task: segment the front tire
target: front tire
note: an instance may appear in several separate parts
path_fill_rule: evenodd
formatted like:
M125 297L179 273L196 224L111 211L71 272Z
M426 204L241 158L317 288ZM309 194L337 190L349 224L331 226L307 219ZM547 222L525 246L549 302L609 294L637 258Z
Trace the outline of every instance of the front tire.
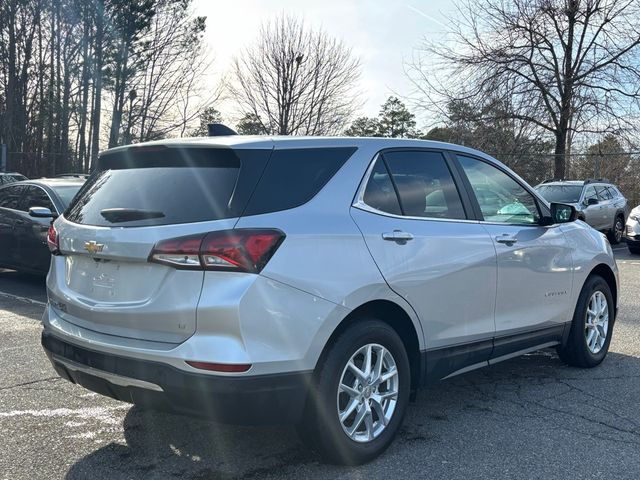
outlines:
M629 252L632 254L640 254L640 246L633 246L629 244L627 244Z
M615 245L619 244L621 242L624 232L625 224L624 226L624 221L623 217L618 215L614 222L613 228L607 234L610 244Z
M579 297L572 322L567 343L557 348L560 358L569 365L584 368L591 368L600 364L607 355L612 335L615 317L615 311L613 299L610 287L604 279L597 275L591 275L585 283Z
M318 452L325 461L338 464L357 465L370 461L378 456L390 445L402 422L410 396L410 366L406 350L400 337L388 324L375 319L361 319L343 331L326 353L323 363L319 366L303 420L297 427L302 441Z

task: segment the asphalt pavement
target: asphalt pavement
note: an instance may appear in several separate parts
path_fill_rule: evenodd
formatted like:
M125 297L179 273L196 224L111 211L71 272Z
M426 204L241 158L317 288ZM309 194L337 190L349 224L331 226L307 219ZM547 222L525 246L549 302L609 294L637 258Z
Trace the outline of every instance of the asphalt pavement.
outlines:
M620 309L610 352L604 363L595 369L581 370L563 365L552 350L542 351L444 381L420 392L416 402L410 405L402 431L387 452L370 464L353 468L324 465L301 445L290 427L236 427L149 411L102 397L56 377L39 344L40 318L46 298L43 279L0 270L0 479L129 479L146 478L223 479L337 478L522 479L640 479L640 256L631 257L623 246L616 251L621 275Z

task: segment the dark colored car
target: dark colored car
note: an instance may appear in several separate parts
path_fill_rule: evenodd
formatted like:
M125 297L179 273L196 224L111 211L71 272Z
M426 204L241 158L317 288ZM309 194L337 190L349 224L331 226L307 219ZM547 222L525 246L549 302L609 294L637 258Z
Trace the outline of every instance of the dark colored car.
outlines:
M62 213L85 181L84 179L44 179L22 181L0 186L0 268L8 268L31 273L46 274L50 264L50 255L46 238L51 219Z

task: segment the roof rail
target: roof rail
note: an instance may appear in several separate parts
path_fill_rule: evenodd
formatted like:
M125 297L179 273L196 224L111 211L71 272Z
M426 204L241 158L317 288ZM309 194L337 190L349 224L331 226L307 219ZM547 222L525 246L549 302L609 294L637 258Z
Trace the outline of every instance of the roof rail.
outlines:
M559 179L553 178L551 179L546 179L541 182L541 184L544 184L553 182L564 181L564 179Z
M608 179L604 178L590 178L584 180L584 184L597 183L611 183Z
M208 129L208 135L213 137L216 136L226 136L237 135L237 132L228 127L223 124L219 123L212 123L207 125Z

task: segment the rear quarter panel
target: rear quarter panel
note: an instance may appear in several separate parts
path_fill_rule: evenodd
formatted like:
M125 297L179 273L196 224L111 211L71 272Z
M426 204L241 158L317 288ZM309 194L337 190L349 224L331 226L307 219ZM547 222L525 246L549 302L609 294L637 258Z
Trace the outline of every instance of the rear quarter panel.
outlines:
M317 195L305 205L293 209L261 215L241 217L235 228L277 228L285 232L286 238L264 269L261 275L301 290L307 293L340 306L341 315L331 315L314 331L307 358L317 358L335 329L350 311L372 300L390 300L402 307L410 317L416 330L420 348L425 348L422 328L415 313L408 303L391 290L380 273L367 248L362 235L349 213L358 186L370 162L378 149L362 147L351 157Z

